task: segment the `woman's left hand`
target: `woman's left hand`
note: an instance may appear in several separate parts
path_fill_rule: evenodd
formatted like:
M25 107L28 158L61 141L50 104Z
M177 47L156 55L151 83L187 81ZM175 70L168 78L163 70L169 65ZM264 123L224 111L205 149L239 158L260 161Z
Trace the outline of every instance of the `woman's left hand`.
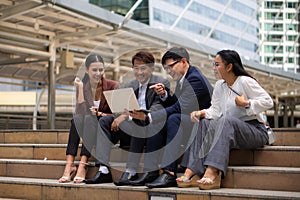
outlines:
M249 101L246 100L244 95L243 94L239 96L236 96L235 101L237 106L245 107L249 105Z
M201 110L197 111L193 111L190 115L192 123L193 122L199 122L199 120L202 116L203 118L205 114L205 112Z

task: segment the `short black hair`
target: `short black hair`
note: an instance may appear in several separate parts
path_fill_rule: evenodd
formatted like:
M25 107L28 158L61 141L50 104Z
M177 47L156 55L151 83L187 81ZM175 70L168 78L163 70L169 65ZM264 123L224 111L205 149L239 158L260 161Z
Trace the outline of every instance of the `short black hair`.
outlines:
M161 61L163 65L164 65L167 59L179 60L183 58L185 58L187 60L188 64L190 59L189 54L185 48L181 47L173 47L167 51L163 56Z
M150 67L154 66L155 60L154 56L149 52L145 51L140 51L136 53L132 58L132 65L134 65L134 60L138 60L146 64L149 64Z

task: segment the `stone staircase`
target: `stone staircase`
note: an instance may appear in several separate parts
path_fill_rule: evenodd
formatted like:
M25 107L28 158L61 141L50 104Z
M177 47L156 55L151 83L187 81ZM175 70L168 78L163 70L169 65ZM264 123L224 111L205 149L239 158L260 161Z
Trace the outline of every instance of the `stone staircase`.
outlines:
M226 177L222 182L222 189L207 191L202 191L197 188L171 188L149 189L145 187L128 187L126 186L118 187L113 184L99 184L91 185L67 183L63 184L58 183L58 179L63 173L65 162L65 151L68 134L68 130L44 131L0 131L0 198L23 199L82 199L129 200L134 199L139 200L162 199L167 200L171 199L184 200L189 200L193 199L202 200L236 200L245 199L249 200L264 199L277 199L281 200L290 199L300 199L300 129L273 129L277 139L273 146L266 146L260 149L243 151L239 150L232 151L230 158L230 166ZM126 160L120 153L118 147L115 147L112 152L112 173L114 179L118 179L121 174L120 170L124 169L124 163L120 162ZM96 173L97 168L93 166L93 159L91 159L90 165L88 170L87 177L91 177Z

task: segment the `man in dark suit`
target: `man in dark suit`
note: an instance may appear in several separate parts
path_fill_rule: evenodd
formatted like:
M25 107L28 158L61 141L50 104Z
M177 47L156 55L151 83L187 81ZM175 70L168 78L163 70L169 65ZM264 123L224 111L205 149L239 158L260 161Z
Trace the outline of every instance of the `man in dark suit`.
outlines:
M131 113L131 117L142 120L144 119L154 126L157 122L166 121L166 144L161 164L163 172L157 179L150 183L144 184L150 188L168 187L177 186L176 177L178 163L178 159L188 147L192 139L192 130L193 124L190 119L190 113L195 110L204 109L210 106L212 87L204 75L200 71L198 68L190 65L189 60L189 55L185 48L178 47L173 47L164 54L162 58L162 65L169 75L177 82L174 96L162 83L151 86L162 98L165 109L161 109L147 114L137 111ZM181 149L182 145L186 149Z
M137 170L139 162L145 143L146 145L145 153L154 152L162 147L163 143L163 135L161 132L153 133L152 129L150 134L148 134L148 127L149 121L133 119L124 114L122 114L115 118L111 116L103 117L99 120L100 126L100 133L98 133L96 149L96 157L100 162L99 170L93 178L85 180L87 184L112 182L112 179L110 171L108 167L111 147L111 142L116 143L119 139L123 141L120 143L122 147L124 142L128 144L130 141L130 148L125 172L122 175L120 179L114 182L117 185L129 185L131 181L138 179ZM124 86L133 88L141 109L146 110L154 111L162 108L160 96L152 89L149 89L150 86L160 82L169 87L170 85L168 81L158 76L153 75L155 59L151 53L143 51L140 51L132 57L133 72L136 78ZM149 154L148 158L146 154L144 167L152 177L149 182L154 180L159 176L158 169L158 161L159 155L153 154Z

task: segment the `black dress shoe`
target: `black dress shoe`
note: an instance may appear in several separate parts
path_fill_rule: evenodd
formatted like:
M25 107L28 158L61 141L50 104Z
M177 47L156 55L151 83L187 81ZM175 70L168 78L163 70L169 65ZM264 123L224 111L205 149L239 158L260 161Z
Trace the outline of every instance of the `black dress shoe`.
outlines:
M145 173L137 179L133 181L130 181L130 184L134 186L143 186L147 183L153 182L155 179L159 177L159 171L154 171L150 172L147 172Z
M131 176L129 172L123 172L121 177L120 180L114 181L114 184L118 186L131 185L130 182L131 181L133 181L137 179L138 178L138 174L136 174L133 176Z
M160 188L171 187L175 187L177 186L176 177L175 175L172 175L166 172L163 172L157 179L150 183L144 184L149 188Z
M112 176L110 172L108 174L104 174L100 171L98 171L95 176L91 179L87 179L83 181L84 183L89 184L94 184L107 183L111 183L112 181Z

